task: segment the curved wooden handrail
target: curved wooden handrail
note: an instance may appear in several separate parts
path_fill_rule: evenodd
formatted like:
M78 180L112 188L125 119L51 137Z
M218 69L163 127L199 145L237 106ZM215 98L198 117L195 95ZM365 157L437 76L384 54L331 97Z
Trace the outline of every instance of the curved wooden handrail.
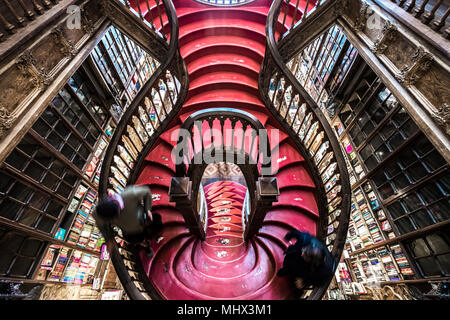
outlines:
M339 143L326 118L315 102L301 85L286 65L286 61L279 53L279 43L275 38L277 34L282 38L305 21L304 17L290 26L285 26L286 19L280 14L282 4L285 9L289 4L290 0L274 0L271 6L266 23L266 52L259 78L259 90L265 104L274 116L286 130L289 135L303 155L313 177L318 193L320 219L317 234L319 238L325 241L335 259L337 264L340 259L345 243L349 221L351 198L351 192L347 168ZM320 299L328 288L331 277L325 285L311 289L307 298L311 300ZM328 1L319 0L315 9L311 11L308 17L318 13L321 6ZM290 93L290 100L287 94Z
M180 110L186 98L188 89L188 75L186 66L181 56L179 47L178 36L179 31L176 11L171 0L145 0L147 4L154 1L158 10L159 17L162 21L162 11L159 4L162 2L169 22L170 30L169 34L164 35L164 39L169 39L169 48L166 60L162 62L134 99L121 119L106 151L102 166L99 188L100 197L105 197L109 194L119 192L128 185L134 183L145 156L158 138L164 131ZM160 294L155 290L146 276L137 253L123 238L119 230L111 227L105 228L99 228L105 238L112 261L117 274L128 296L134 300L161 299ZM129 1L122 1L130 10ZM154 37L158 33L149 33L149 37ZM158 32L164 34L162 28ZM156 28L152 20L151 25ZM155 119L151 119L152 114Z
M196 123L202 123L205 121L209 123L209 129L213 129L213 122L217 120L219 121L222 129L226 120L230 121L234 132L235 125L240 122L242 126L243 134L244 136L249 126L252 130L252 133L259 137L259 144L255 144L257 147L262 145L267 147L265 148L258 148L257 157L262 153L261 164L261 176L271 176L271 151L269 138L266 130L264 126L256 117L249 113L242 110L230 108L208 108L210 109L200 110L190 115L183 123L180 129L190 132L192 138L194 134L192 131ZM177 176L187 176L188 171L184 163L177 163L176 168ZM177 146L182 150L187 148L182 144L187 142L180 135L177 142ZM225 148L224 141L223 142L224 136L222 136L221 146L217 147L220 149ZM258 162L258 159L254 159L255 166ZM265 144L261 144L261 140L265 140ZM204 149L203 142L200 150ZM253 149L253 143L250 148ZM239 150L239 148L234 148L235 150ZM249 159L251 159L251 155L249 155ZM266 173L270 171L270 175ZM243 138L242 143L245 142Z
M233 162L239 166L244 176L250 196L250 226L246 228L245 239L254 236L261 227L266 212L261 207L262 203L257 201L257 186L261 179L273 179L272 156L270 142L266 128L255 116L242 110L230 108L212 108L198 111L190 115L181 126L175 152L178 156L176 166L176 173L177 179L188 177L191 182L192 198L196 199L198 189L204 172L208 164L201 155L201 163L193 163L199 154L205 153L213 157L218 156L219 159L233 159ZM197 219L192 219L188 216L184 219L192 222L188 227L194 232L203 228ZM219 121L221 136L218 146L212 132L215 121ZM236 131L242 131L242 138L239 145L235 145ZM245 142L249 132L251 140L249 151L245 151ZM202 130L210 130L210 141L204 144L205 138L198 139L198 135L208 137L208 133ZM231 129L231 136L224 132L225 128ZM226 138L232 138L230 145L226 142ZM225 126L228 120L231 126ZM197 214L191 210L190 215ZM197 134L193 131L197 127Z

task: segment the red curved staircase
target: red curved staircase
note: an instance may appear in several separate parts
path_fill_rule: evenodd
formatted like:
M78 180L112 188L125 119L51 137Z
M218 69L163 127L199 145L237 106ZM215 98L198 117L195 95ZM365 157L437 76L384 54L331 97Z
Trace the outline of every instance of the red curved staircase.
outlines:
M160 136L147 156L136 183L150 186L153 196L153 211L161 214L164 226L162 233L152 245L156 255L150 261L142 251L140 257L144 270L153 287L163 299L287 299L293 297L293 286L284 278L277 277L276 272L282 265L284 249L289 245L282 239L288 231L294 228L315 234L319 219L316 189L304 159L276 121L270 116L259 96L258 87L258 76L265 51L265 24L271 1L259 0L238 7L214 7L198 3L192 0L176 0L174 3L179 21L180 50L188 69L190 85L188 95L182 109L167 131ZM277 178L280 191L279 201L270 209L258 234L248 241L244 242L242 219L242 206L246 193L246 187L231 181L219 181L205 186L208 211L208 216L205 241L201 241L189 232L182 215L169 200L168 192L171 180L175 175L175 166L171 154L178 135L178 130L185 119L195 111L220 107L241 109L255 116L269 132L277 128L281 134L277 145L271 141L272 153L272 163L278 166ZM293 18L301 16L301 8L291 7L285 24L289 26ZM149 10L144 6L140 7L144 14ZM161 22L153 21L160 28Z

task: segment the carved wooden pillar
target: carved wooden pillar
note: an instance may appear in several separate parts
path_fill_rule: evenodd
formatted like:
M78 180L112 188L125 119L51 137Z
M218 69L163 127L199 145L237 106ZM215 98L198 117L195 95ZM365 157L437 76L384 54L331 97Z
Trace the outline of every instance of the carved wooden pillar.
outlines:
M260 177L256 183L255 198L255 203L252 205L251 212L245 234L245 240L249 239L258 233L259 230L262 226L262 224L269 209L272 208L273 203L278 201L278 197L280 193L276 177Z
M182 214L184 218L185 222L192 233L197 236L202 240L205 240L206 236L204 226L201 221L199 213L197 211L197 199L194 195L192 188L192 182L189 177L174 177L172 179L169 191L170 202L175 202L175 206Z

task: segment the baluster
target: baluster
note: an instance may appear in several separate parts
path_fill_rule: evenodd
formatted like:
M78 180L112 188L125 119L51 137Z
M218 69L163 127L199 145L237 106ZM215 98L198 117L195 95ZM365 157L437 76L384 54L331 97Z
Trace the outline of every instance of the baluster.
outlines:
M119 147L123 148L124 150L125 148L119 145L118 145L114 153L115 157L117 154L121 160L122 158L123 163L125 163L125 164L130 172L131 172L132 168L128 164L129 159L124 159L124 154L123 156L122 152L118 152ZM128 156L132 157L128 154L128 152L127 151ZM125 149L124 152L126 152Z
M156 91L160 99L161 105L162 110L163 110L165 115L164 120L167 116L167 112L165 108L164 99L163 101L160 91L160 87L158 83L158 89ZM159 84L159 81L158 82Z
M156 130L154 125L152 119L150 119L150 115L148 111L144 110L144 108L142 108L142 113L144 113L146 118L148 121L153 130L147 130L147 124L145 125L145 129L150 137L154 134ZM139 108L141 108L140 106Z
M135 128L130 125L132 124L128 124L127 127L127 132L129 133L130 139L131 140L138 151L137 156L139 156L139 154L143 148L145 144L145 143L140 136ZM135 140L134 142L133 136L137 137L140 143L140 145L136 145Z
M442 0L438 0L434 6L430 11L424 13L423 18L423 23L428 24L434 19L436 10L437 10L442 3Z
M113 165L111 168L110 168L113 175L120 184L124 187L126 187L127 181L126 177L123 175L117 167Z
M295 12L294 10L293 18L291 23L291 27L289 28L289 32L292 29L295 24L295 21L299 5L300 0L297 0L296 3Z
M315 124L318 122L312 122L314 121L314 117L312 113L311 114L311 118L310 124L308 128L305 132L305 135L303 141L304 145L308 150L308 146L311 136L309 135L312 135L314 130L315 130Z
M151 98L146 97L145 99L145 103L149 110L151 109L149 104L147 103L150 102L152 106L152 108L155 112L157 120L157 121L158 128L161 122L158 112L158 111L153 101L153 100L152 96ZM155 129L157 129L153 126L153 122L152 125ZM150 122L152 122L152 121L150 118ZM150 95L151 97L151 94Z
M284 85L282 82L283 90L280 99L276 98L278 103L278 99L279 101L279 105L277 110L279 114L282 106L285 100L285 95L287 88L286 82L285 80ZM277 93L281 91L278 91L277 89ZM282 88L278 89L281 90L281 89Z
M141 0L136 0L136 2L138 10L139 16L141 19L142 20L144 21L145 20L141 10L140 1Z
M210 140L211 143L210 148L213 148L214 147L213 138L213 128L214 120L210 118L206 120L208 121L207 122L209 126Z
M127 9L131 10L131 7L128 0L125 0L124 2L127 8Z
M253 150L254 144L258 135L255 128L251 128L252 130L251 135L252 133L252 140L249 151L250 159L253 155ZM255 161L257 161L258 156L259 152L257 147Z
M406 1L407 0L400 0L398 4L399 7L403 8L403 6ZM392 2L397 2L395 0Z
M289 124L289 121L287 121L287 118L289 114L289 112L291 108L291 107L296 95L294 93L293 87L291 84L291 98L288 106L287 107L286 113L283 120L288 122Z
M152 27L156 30L156 27L154 23L152 15L150 6L148 0L146 0L146 4L148 12L147 13L147 17L148 15L150 19L150 23Z
M124 142L124 140L122 137L122 144L118 144L116 149L115 152L119 154L121 159L122 159L130 170L132 170L134 164L135 158L133 158L133 157L127 149Z
M161 11L160 7L159 3L160 5L160 0L155 0L157 6L158 14L160 20L161 26L161 33L166 40L166 34L164 32L163 27L163 23Z
M145 126L138 114L138 116L133 116L133 122L135 126L135 129L137 133L140 137L141 139L144 143L144 146L148 141L149 137L146 131ZM139 123L142 128L142 138L141 135L139 133ZM134 121L135 120L137 120L138 124Z
M42 6L38 4L35 0L31 0L32 3L35 11L39 14L42 14L43 8Z
M414 15L416 18L420 18L420 17L423 13L426 5L428 4L429 0L423 0L422 4L417 9L417 7L412 11L414 11Z
M170 93L170 89L167 82L165 81L167 80L163 80L164 85L165 85L167 90L166 91L166 95L170 96L169 97L169 98L171 105L171 109L173 108L175 104L174 103L171 92ZM167 77L167 72L166 75Z
M244 155L245 153L245 141L246 131L248 127L248 124L241 121L242 125L242 138L241 147L240 151L241 150Z
M304 141L308 144L305 144L307 150L311 152L310 149L310 148L314 141L316 136L319 134L319 129L320 129L319 125L319 121L316 121L311 127L310 131L313 130L311 133L311 135L308 140L307 142L306 140ZM318 124L314 127L316 128L313 128L314 124ZM314 134L314 130L316 131Z
M279 75L277 74L274 79L274 90L271 103L275 108L275 103L274 103L276 95L277 95L278 89L278 83L281 81Z
M299 108L297 112L302 112L302 114L299 113L298 122L299 123L297 131L295 133L298 137L298 135L303 124L303 120L305 120L306 114L306 108L304 104L302 104Z
M130 173L130 172L127 168L123 161L119 156L115 155L113 157L113 162L115 165L125 178L128 178Z
M289 9L289 5L291 0L285 0L287 1L282 3L285 3L284 18L283 16L282 28L280 32L278 42L282 37L284 28L287 16Z
M307 16L308 12L308 8L310 0L307 0L307 2L305 8L305 9L301 18L300 17L300 21L303 21Z
M333 156L334 155L330 152L326 154L321 161L320 164L317 165L318 170L319 168L319 173L321 174L326 171L324 170L330 165L332 161ZM324 141L319 147L314 156L315 157L320 148L320 146L326 143Z
M234 147L234 130L236 123L235 119L230 118L232 119L230 119L232 131L231 132L231 138L230 149L233 149Z
M298 104L296 112L293 119L292 120L291 125L290 123L290 127L293 131L294 129L294 125L297 117L299 113L301 107L300 100L299 98L299 104ZM297 95L293 90L294 100Z
M407 12L411 12L412 8L413 10L416 5L416 1L415 0L411 0L409 3L405 4L405 6L404 7ZM407 1L401 1L400 3L402 7L403 5L403 4Z
M301 122L296 134L297 134L298 138L303 141L304 136L303 134L303 138L301 137L300 136L302 130L304 131L305 126L308 120L309 114L309 112L307 115L307 110L305 110L305 112L304 117L302 122Z
M219 123L221 130L221 144L222 150L224 150L225 140L225 135L224 128L225 120L223 116L220 116L219 119Z
M34 19L34 14L31 10L30 11L24 3L23 0L17 0L17 1L22 8L27 18L30 20Z
M12 34L14 29L15 29L15 26L8 22L0 12L0 21L3 25L6 30L11 34Z
M8 8L9 10L13 15L19 24L19 25L23 25L24 21L24 19L17 14L14 9L11 5L8 0L3 0L3 1Z
M310 151L313 157L316 154L317 150L319 147L324 137L324 131L322 130L315 138L313 144L310 148Z
M122 141L124 144L125 149L133 159L133 164L138 157L139 152L133 142L125 133L122 136Z
M169 82L173 83L173 84L175 91L175 96L177 99L178 101L179 89L177 85L176 78L175 78L170 70L167 70L166 73L166 78L167 80L167 75L170 75L171 81Z
M447 9L443 16L438 21L434 21L433 23L436 28L436 31L438 31L445 25L447 17L450 15L450 8L447 8Z

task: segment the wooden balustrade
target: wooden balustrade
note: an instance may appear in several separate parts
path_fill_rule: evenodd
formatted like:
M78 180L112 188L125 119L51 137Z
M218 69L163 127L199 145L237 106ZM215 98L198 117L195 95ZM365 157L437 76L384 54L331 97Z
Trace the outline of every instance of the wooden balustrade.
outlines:
M450 5L448 1L438 0L423 0L419 1L413 0L409 1L401 0L391 0L391 2L395 4L399 7L403 9L419 20L424 24L427 25L440 34L446 38L450 38L450 21L449 17L450 13Z
M164 22L166 15L165 7L162 0L119 0L127 9L131 11L143 21L147 25L152 29L159 35L165 39L167 39L170 34L169 25Z
M120 193L126 186L135 182L137 171L149 150L158 137L162 134L170 122L178 113L187 95L188 84L187 69L179 51L178 34L178 23L175 8L170 0L154 0L152 8L152 12L157 14L160 24L154 21L156 16L142 10L142 5L150 5L150 1L138 1L138 15L144 23L151 26L157 33L149 33L149 37L161 36L169 41L169 50L165 61L161 61L155 72L144 85L134 99L121 119L107 149L102 166L99 189L100 196L104 197L109 194ZM160 299L159 295L153 288L146 276L137 253L120 235L120 230L111 228L101 231L106 240L113 264L120 280L129 297L136 300L155 299ZM132 1L120 1L125 5L127 10L134 10ZM168 28L161 28L163 20L168 19Z
M189 171L185 164L193 163L195 159L195 155L207 149L223 150L223 153L235 152L237 157L238 154L247 154L248 160L244 159L245 163L241 164L252 164L260 166L261 175L272 175L270 143L268 137L267 131L257 118L249 113L237 109L225 108L211 108L194 113L183 123L182 128L186 130L190 133L189 140L190 144L186 145L188 141L184 137L180 136L178 140L178 154L185 163L177 163L177 176L189 176ZM222 136L216 137L214 130L221 133ZM189 154L182 154L183 151L189 149ZM236 137L230 142L231 137ZM247 149L245 143L248 142Z
M0 0L0 41L4 41L11 35L27 25L27 23L35 19L56 4L58 4L61 0Z
M172 179L171 187L169 194L183 214L188 227L192 233L202 238L204 237L203 226L197 216L196 205L193 201L200 185L204 170L209 163L203 156L204 154L210 155L213 161L233 162L238 165L243 173L249 192L247 211L245 217L246 224L244 237L247 239L255 235L261 227L268 208L276 201L279 194L276 178L272 177L273 172L271 150L268 134L262 123L251 114L241 110L229 108L211 108L196 112L186 119L181 128L175 153L178 157L176 161L176 177Z
M314 15L326 1L313 2L308 0L303 10L308 13L300 16L290 9L298 9L299 2L293 3L288 0L275 0L272 4L266 24L267 48L259 80L260 92L264 102L273 115L283 126L293 140L304 157L312 173L318 193L320 221L317 236L323 239L337 262L340 259L345 242L349 220L351 197L349 179L344 158L336 137L323 113L288 68L279 52L275 35L280 35L278 41L291 32L297 27L307 22L309 17ZM312 299L320 299L328 287L328 282L326 285L305 290L303 298ZM316 7L311 10L306 8L313 5Z
M277 18L278 18L278 29L275 29L275 31L279 36L279 40L305 21L317 10L321 8L325 3L330 2L330 0L306 0L306 4L305 0L282 0L280 6L280 13ZM300 4L302 7L304 3L304 7L299 10ZM299 12L302 10L304 12Z

